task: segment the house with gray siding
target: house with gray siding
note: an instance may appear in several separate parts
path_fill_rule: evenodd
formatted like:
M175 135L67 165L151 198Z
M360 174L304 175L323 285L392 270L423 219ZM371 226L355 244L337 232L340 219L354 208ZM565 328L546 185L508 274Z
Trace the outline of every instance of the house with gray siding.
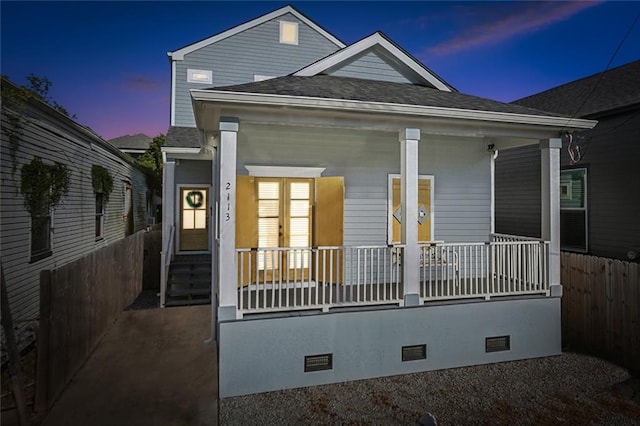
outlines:
M569 251L628 261L640 262L640 194L637 188L637 166L640 162L640 148L637 143L640 132L640 60L604 72L573 81L514 102L515 104L575 117L598 120L596 128L574 132L566 128L561 139L560 167L561 249ZM496 162L496 229L500 232L539 237L541 217L540 200L540 161L533 147L521 147L500 152Z
M591 129L596 121L573 118L463 94L379 31L347 46L289 5L212 37L169 53L172 72L171 124L164 149L161 305L212 303L212 339L217 339L219 352L219 393L222 398L252 393L454 367L560 354L559 182L558 164L561 131ZM539 197L545 208L539 238L495 233L495 160L498 150L520 146L534 146L542 164L543 188Z
M109 143L130 156L135 159L141 157L148 150L153 139L147 135L139 133L134 135L126 135L108 140Z
M2 78L2 130L1 134L0 251L3 272L14 322L18 326L17 334L21 348L34 341L38 323L40 271L54 269L144 228L153 212L150 203L146 173L135 166L130 158L91 131L43 102L33 98L26 103L15 104L7 101L19 88L7 80ZM50 211L44 221L36 221L27 210L21 186L22 172L38 158L46 168L59 162L68 172L68 191ZM93 188L92 171L97 166L110 175L113 183L110 195ZM11 118L18 116L21 123L17 139L11 135L15 125Z

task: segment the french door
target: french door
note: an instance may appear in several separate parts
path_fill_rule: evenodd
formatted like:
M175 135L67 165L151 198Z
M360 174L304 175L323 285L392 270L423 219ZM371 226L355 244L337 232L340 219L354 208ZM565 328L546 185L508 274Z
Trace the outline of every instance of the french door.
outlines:
M341 282L343 269L339 250L335 250L330 254L319 257L317 266L309 246L343 246L344 190L344 177L291 178L281 177L272 178L237 175L236 220L236 248L247 250L238 262L239 285L243 286L252 283L264 283L321 279L326 281ZM332 265L332 274L323 269L325 263ZM313 271L317 268L321 272L319 277L313 277Z
M267 249L258 253L257 264L260 275L259 279L269 281L274 279L291 280L308 280L311 257L310 248L312 241L313 218L312 213L314 179L286 178L256 178L256 184L258 249ZM288 248L288 250L278 250L281 248Z

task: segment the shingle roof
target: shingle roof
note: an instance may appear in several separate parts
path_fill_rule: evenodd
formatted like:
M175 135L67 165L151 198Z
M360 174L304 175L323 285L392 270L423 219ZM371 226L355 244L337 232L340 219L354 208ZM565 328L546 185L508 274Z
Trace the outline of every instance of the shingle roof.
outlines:
M172 126L169 129L165 138L165 142L164 146L170 147L193 148L199 148L201 145L201 134L198 129L191 127L181 127Z
M314 76L286 76L263 81L229 86L217 87L210 89L223 91L325 98L330 99L344 99L362 101L461 109L545 116L554 116L558 115L525 107L459 93L443 91L424 86L408 84L323 75Z
M140 149L145 150L149 148L152 138L144 134L137 134L133 135L127 135L111 139L108 142L120 149Z
M588 117L600 113L630 106L636 104L640 104L640 60L607 71L577 80L513 102L515 104L576 117Z

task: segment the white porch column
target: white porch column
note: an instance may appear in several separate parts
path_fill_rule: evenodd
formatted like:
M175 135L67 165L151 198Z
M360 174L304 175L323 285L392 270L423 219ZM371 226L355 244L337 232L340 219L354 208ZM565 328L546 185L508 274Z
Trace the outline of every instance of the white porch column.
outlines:
M540 141L541 159L541 237L543 240L550 241L549 264L548 276L550 287L550 296L559 297L562 295L562 289L560 281L560 199L559 195L560 181L560 150L562 147L562 141L558 138L545 139Z
M173 252L166 252L170 246L173 247L173 244L169 244L169 237L175 239L176 226L175 219L175 161L165 161L163 168L163 206L162 210L163 236L161 258L160 307L164 307L166 295L166 287L168 271L165 266L171 258ZM173 225L174 229L174 234L170 236L170 230Z
M219 127L220 131L219 156L219 168L220 178L218 182L219 186L219 240L218 244L219 297L218 320L220 321L238 318L237 303L237 275L235 245L235 236L236 180L237 134L239 129L238 118L230 117L221 117Z
M403 261L404 306L419 305L419 266L418 231L417 227L418 219L418 143L420 139L420 129L406 128L400 131L399 140L401 144L401 204L402 208L401 235L401 242L405 245Z

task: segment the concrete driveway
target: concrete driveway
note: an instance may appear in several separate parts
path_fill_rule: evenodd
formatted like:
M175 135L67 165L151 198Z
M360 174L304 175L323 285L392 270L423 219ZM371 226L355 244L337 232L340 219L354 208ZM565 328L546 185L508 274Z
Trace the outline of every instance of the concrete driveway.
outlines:
M217 377L216 346L202 343L210 337L211 315L211 306L195 306L158 309L125 311L107 333L94 352L61 396L45 419L43 426L72 425L172 425L217 425Z

